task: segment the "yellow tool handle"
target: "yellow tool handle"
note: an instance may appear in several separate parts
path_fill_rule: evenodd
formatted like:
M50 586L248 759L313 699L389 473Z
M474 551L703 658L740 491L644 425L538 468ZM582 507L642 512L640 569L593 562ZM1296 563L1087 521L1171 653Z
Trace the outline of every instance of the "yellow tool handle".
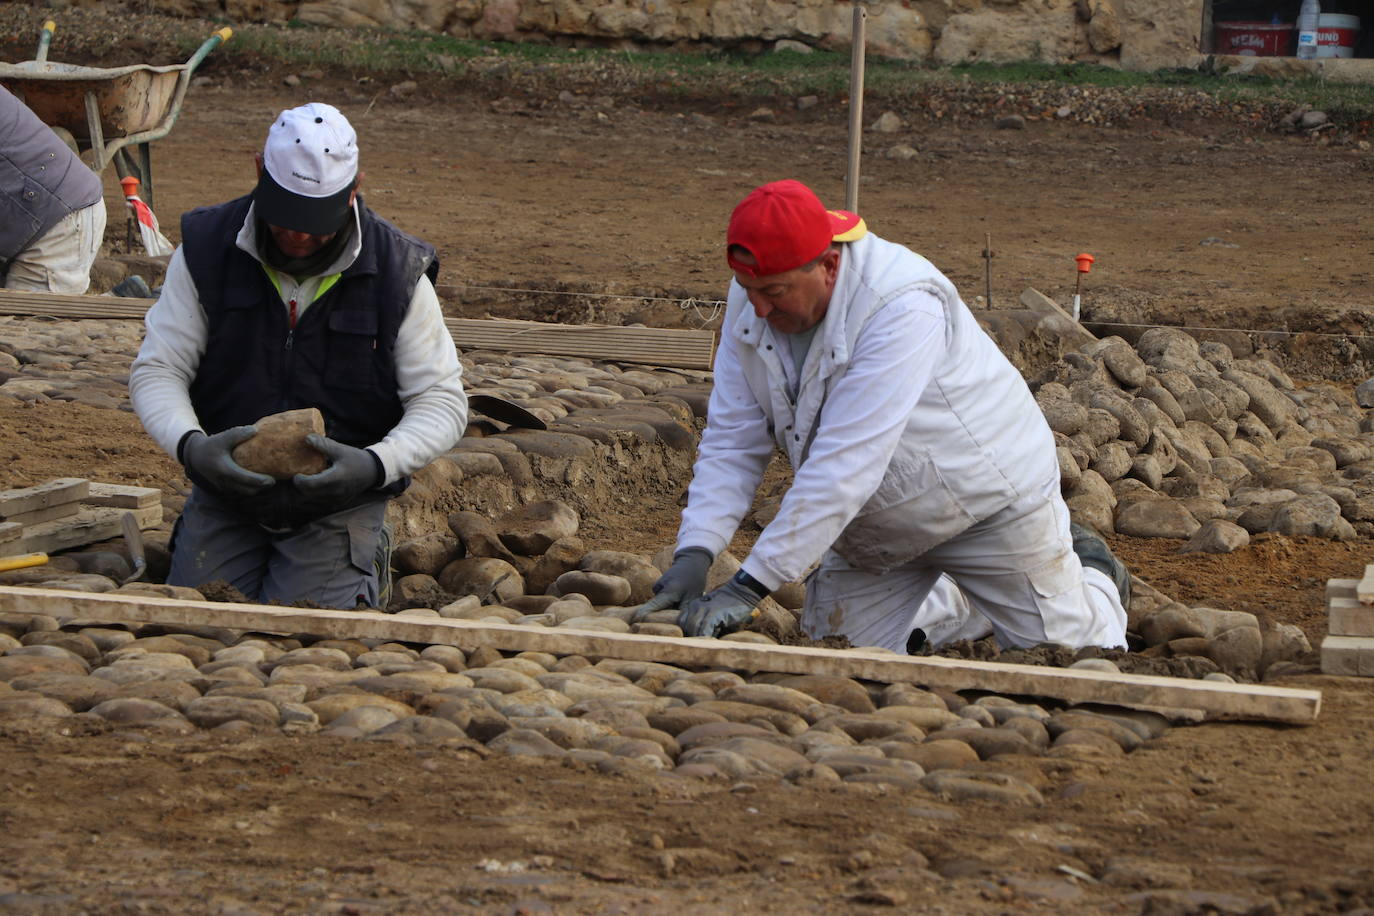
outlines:
M49 559L47 553L33 553L33 554L5 557L0 557L0 572L42 565L47 563Z

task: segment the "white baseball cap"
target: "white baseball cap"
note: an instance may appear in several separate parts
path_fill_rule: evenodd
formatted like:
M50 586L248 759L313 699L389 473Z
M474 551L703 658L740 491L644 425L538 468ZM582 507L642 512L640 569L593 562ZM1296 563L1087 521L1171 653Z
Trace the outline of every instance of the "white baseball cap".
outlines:
M269 224L296 231L320 235L333 234L344 225L350 210L350 197L356 183L358 156L356 133L342 113L328 104L314 102L281 112L270 128L263 153L264 168L253 196L257 215Z

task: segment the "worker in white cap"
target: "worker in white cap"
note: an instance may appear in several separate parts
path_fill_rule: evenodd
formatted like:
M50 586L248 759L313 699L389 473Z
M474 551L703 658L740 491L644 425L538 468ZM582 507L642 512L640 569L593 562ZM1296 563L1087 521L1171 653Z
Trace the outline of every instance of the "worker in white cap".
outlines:
M309 602L326 607L385 606L388 597L390 536L383 520L387 501L406 487L409 475L452 447L466 428L467 410L460 365L433 286L438 267L435 249L377 216L360 198L357 137L347 119L331 105L312 103L282 112L273 122L257 162L258 182L252 193L223 204L193 210L182 217L182 243L172 256L160 297L148 313L146 338L129 376L132 404L151 437L183 464L194 486L173 534L170 584L196 587L211 581L226 581L253 602ZM275 412L314 407L323 413L326 433L307 440L330 461L326 470L281 481L243 468L233 459L233 447L256 434L255 420Z
M733 210L724 250L733 274L714 369L714 389L671 565L638 616L676 606L686 636L712 636L744 626L768 593L809 573L801 625L812 638L843 634L853 644L901 651L991 631L1005 648L1049 642L1074 647L1124 647L1129 576L1099 537L1072 527L1061 495L1053 437L1024 380L977 323L950 281L923 257L871 233L857 214L826 209L808 187L796 181L778 181L756 188ZM792 484L735 577L703 595L707 568L730 541L747 510L775 448L787 455L795 472Z

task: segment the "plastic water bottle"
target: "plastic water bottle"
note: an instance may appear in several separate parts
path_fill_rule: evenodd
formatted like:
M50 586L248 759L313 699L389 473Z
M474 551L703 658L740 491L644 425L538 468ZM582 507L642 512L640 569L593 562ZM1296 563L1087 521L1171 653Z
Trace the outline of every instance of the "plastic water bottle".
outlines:
M1298 34L1297 57L1301 59L1314 59L1317 54L1319 20L1321 13L1321 8L1319 0L1303 0L1298 17Z

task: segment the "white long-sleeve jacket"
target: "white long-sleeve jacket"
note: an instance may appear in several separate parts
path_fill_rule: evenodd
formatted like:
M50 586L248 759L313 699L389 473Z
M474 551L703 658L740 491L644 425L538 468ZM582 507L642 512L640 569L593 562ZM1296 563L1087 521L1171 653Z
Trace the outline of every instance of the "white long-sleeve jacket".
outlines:
M397 337L394 351L399 396L404 409L402 418L381 441L367 447L380 458L386 473L384 485L411 474L454 446L467 427L468 406L461 379L462 368L430 278L421 274ZM192 406L189 391L207 344L208 321L180 245L170 261L160 296L147 314L145 339L131 370L129 385L131 403L147 431L163 449L176 458L177 445L189 430L203 430ZM355 204L353 243L321 276L301 280L274 270L284 307L295 298L299 316L316 297L322 280L347 268L358 255L362 243ZM250 208L235 245L258 259L254 211Z
M714 369L714 389L676 546L723 551L749 507L775 444L787 454L795 471L792 485L742 567L769 590L800 578L831 546L853 565L879 573L898 567L1010 504L1019 495L1045 491L1058 472L1051 433L1023 379L976 322L951 283L923 257L871 234L844 246L831 301L803 363L795 400L787 394L788 344L754 313L743 288L732 281Z

